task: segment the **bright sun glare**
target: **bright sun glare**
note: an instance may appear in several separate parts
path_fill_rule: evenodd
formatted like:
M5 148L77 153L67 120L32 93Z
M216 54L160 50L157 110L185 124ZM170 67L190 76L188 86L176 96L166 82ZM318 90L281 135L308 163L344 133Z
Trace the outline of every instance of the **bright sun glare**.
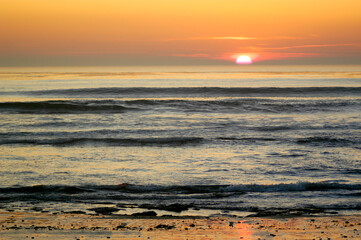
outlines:
M252 60L251 57L250 57L246 55L242 55L238 57L237 56L236 63L239 64L252 64Z

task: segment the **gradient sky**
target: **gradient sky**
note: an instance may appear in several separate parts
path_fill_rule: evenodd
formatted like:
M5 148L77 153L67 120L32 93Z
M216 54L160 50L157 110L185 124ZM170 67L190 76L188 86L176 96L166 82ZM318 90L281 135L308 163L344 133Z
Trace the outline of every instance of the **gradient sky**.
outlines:
M161 65L234 64L238 55L250 55L256 64L361 64L361 0L355 0L141 0L0 0L0 66L51 65Z

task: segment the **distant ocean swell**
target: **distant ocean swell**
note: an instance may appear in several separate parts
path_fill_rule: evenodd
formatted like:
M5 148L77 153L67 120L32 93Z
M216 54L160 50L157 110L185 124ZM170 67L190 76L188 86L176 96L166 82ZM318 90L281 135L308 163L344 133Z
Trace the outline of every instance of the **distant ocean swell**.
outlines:
M26 137L26 139L22 138L13 138L15 137L0 140L0 145L9 145L13 144L30 145L49 145L58 147L87 146L121 146L125 147L140 146L165 146L174 147L186 145L197 145L206 143L211 144L218 144L222 142L226 143L233 142L239 144L255 144L258 142L268 142L272 141L274 142L293 143L305 145L306 144L327 147L346 146L359 148L361 142L361 138L348 138L344 137L340 138L323 136L303 138L287 138L257 137L222 137L214 138L192 137L168 137L160 138L162 137L150 138L122 138L82 137L72 137L64 138L61 133L55 138L40 138L35 135ZM0 136L4 136L7 134L0 134Z
M179 146L187 144L197 144L202 142L203 138L191 137L180 137L158 138L66 138L62 138L60 137L56 139L18 139L0 140L0 145L9 144L18 144L41 145L66 146L88 145L113 146Z
M41 114L50 114L54 113L58 114L65 113L98 113L106 112L119 113L123 112L127 110L133 110L130 108L108 102L100 101L65 101L48 101L26 102L4 102L0 103L0 109L7 112Z
M353 99L325 99L299 100L295 99L289 100L279 99L248 99L202 100L131 100L127 101L107 100L56 100L17 102L0 102L0 111L8 113L35 114L76 114L99 113L122 113L132 111L147 111L161 109L194 112L225 112L229 113L256 112L274 113L291 112L295 112L336 111L341 111L345 107L355 108L361 106L361 98Z

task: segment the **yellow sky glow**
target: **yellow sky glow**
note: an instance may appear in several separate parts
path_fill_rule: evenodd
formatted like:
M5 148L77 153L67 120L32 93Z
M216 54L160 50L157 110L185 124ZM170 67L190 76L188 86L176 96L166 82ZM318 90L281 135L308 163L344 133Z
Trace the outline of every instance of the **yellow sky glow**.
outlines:
M250 53L258 56L254 61L269 61L278 59L299 58L305 59L318 57L329 58L361 59L361 0L304 0L300 1L280 0L197 0L173 0L135 0L131 1L119 0L100 1L96 0L11 0L0 0L0 56L0 65L9 57L21 60L22 56L44 56L49 58L86 56L93 57L117 55L121 58L125 56L146 57L153 59L160 57L196 58L212 60L233 61L232 55Z

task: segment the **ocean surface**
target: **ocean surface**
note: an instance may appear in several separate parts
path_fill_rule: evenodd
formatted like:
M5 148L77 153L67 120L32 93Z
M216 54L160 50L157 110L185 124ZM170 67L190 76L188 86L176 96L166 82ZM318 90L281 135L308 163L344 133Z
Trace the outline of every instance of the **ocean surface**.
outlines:
M361 214L361 66L319 66L281 67L238 66L226 67L204 67L53 68L21 69L14 68L0 69L0 210L9 211L73 212L127 214L154 211L159 215L258 215Z

